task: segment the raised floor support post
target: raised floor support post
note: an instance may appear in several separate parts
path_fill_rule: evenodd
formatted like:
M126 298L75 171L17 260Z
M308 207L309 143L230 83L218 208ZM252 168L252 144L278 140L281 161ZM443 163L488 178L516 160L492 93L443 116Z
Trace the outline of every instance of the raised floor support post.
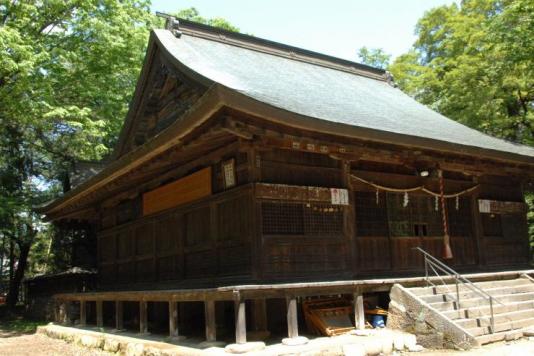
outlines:
M80 300L80 318L79 325L83 327L86 326L86 301L84 300Z
M102 328L103 326L103 301L99 300L97 300L96 303L96 325L98 328Z
M216 341L216 327L215 304L215 300L207 300L204 302L205 308L205 327L206 341L212 342Z
M234 296L235 320L235 328L236 344L244 344L247 342L246 331L246 305L244 301L238 294Z
M297 301L296 297L292 296L287 298L287 315L288 337L290 338L294 338L298 337L298 328L297 305Z
M299 337L298 330L298 315L297 300L296 296L286 296L287 308L287 318L288 334L288 338L283 339L282 343L286 345L299 345L306 344L309 340L305 337Z
M147 317L147 302L145 301L140 301L139 304L139 330L140 334L147 334L148 332Z
M178 313L177 302L173 301L169 301L168 307L169 309L169 336L172 338L178 338L179 336L178 319Z
M118 331L123 330L123 302L121 301L115 301L115 329Z
M365 329L365 316L363 299L363 295L361 291L357 291L357 292L353 294L354 309L355 315L354 313L354 318L355 328L359 330L361 330Z
M65 301L61 301L59 305L59 322L63 324L67 325L69 320L68 305L69 307L68 302Z

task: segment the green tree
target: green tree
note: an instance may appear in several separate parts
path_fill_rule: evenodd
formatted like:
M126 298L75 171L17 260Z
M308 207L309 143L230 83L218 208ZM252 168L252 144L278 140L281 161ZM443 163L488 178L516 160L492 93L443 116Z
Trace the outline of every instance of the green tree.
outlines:
M534 145L534 17L534 3L529 0L464 0L461 5L442 6L428 11L419 21L416 27L417 39L411 51L395 59L389 68L400 87L418 100L451 118L492 135L513 141Z
M70 189L68 174L78 160L97 160L106 155L114 144L139 73L148 37L148 30L154 18L149 11L149 2L142 0L54 0L29 2L0 0L0 210L1 238L9 240L11 264L8 303L11 307L16 303L19 286L25 270L31 246L46 227L32 210L32 206L44 201L60 191Z
M361 47L358 52L359 61L364 64L377 68L386 69L390 62L391 56L383 51L382 49L370 49L366 47Z
M216 27L235 32L240 32L239 28L236 27L226 20L220 17L208 18L202 17L199 12L195 7L190 7L192 8L183 9L174 14L176 17Z

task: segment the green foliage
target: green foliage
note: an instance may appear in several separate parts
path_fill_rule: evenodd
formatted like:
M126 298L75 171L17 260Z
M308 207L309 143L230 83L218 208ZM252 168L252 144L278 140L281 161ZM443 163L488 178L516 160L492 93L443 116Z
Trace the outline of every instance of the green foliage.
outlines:
M18 291L18 286L25 272L33 273L54 271L58 268L67 268L70 249L63 244L84 238L75 234L67 236L44 224L32 208L70 189L69 175L78 161L99 160L110 153L118 137L144 58L150 28L162 23L149 10L150 0L70 0L18 1L0 0L0 261L5 263L6 253L16 268L12 273L10 291ZM201 17L196 9L192 8L178 12L185 18L234 31L239 30L221 18L207 19ZM16 301L16 292L7 299L12 306ZM0 278L7 274L0 262Z
M39 270L47 265L47 253L39 248L49 246L50 237L47 225L42 223L32 207L50 199L60 191L69 189L68 174L78 160L97 160L108 154L115 141L125 115L142 63L150 27L154 18L149 11L149 2L144 0L86 0L11 1L0 0L0 236L3 240L2 247L6 249L6 239L15 244L10 260L17 260L17 267L11 282L10 291L16 291L25 271L28 255L32 254L31 269ZM7 302L12 304L16 301L16 295L10 295Z
M35 332L38 326L46 324L44 321L37 321L25 319L21 317L16 317L14 318L5 318L0 321L0 329L4 334L13 335L26 334L30 334Z
M435 8L427 12L419 21L416 28L417 39L412 50L396 59L389 68L399 86L418 100L449 117L467 125L498 137L527 144L534 144L534 35L534 2L527 0L464 0L460 8L455 4Z
M391 56L383 51L382 49L370 49L366 47L361 47L358 52L359 61L364 64L377 68L386 69L390 62Z
M212 18L208 18L202 17L197 9L193 7L189 8L183 9L174 14L176 17L216 27L235 32L240 32L239 28L234 26L226 20L222 18L218 17Z

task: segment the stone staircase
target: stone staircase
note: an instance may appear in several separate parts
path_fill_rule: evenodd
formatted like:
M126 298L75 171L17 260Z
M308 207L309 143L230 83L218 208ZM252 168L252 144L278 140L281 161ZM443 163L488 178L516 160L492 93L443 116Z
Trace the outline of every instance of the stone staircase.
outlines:
M521 337L526 329L534 327L534 279L524 274L519 278L507 280L501 280L478 282L472 283L494 298L493 304L494 322L494 331L491 330L491 314L488 300L463 284L459 284L460 306L456 301L456 288L454 284L446 285L438 285L434 287L421 287L405 288L406 291L421 302L421 306L438 313L467 333L468 337L473 337L478 345L504 340L515 339Z

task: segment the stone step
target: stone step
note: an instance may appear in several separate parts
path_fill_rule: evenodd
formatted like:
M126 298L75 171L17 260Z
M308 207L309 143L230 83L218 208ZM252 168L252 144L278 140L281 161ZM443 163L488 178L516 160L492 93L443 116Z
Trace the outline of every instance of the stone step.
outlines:
M518 279L502 280L497 281L475 282L474 284L481 289L521 285L534 284L529 279L525 278L516 278ZM455 289L455 285L453 282L452 284L432 286L426 287L415 287L409 288L410 292L418 296L427 295L440 294L447 291L447 289L454 291ZM463 284L460 284L459 287L460 291L465 290L469 290L469 288Z
M529 327L534 326L534 318L526 318L524 319L504 322L502 323L496 323L494 332L496 333L513 330L526 328ZM491 334L490 327L488 326L481 326L483 327L470 328L466 329L470 334L476 337L482 335Z
M507 286L503 287L491 288L484 289L485 292L490 295L497 298L501 295L515 294L519 293L534 292L534 282L529 284L514 286ZM428 303L439 302L444 301L455 300L456 296L455 290L451 290L448 294L426 295L419 296L421 299ZM466 291L460 291L460 300L465 299L477 298L481 294L471 290Z
M530 301L534 300L534 292L528 292L526 293L516 293L505 295L501 295L498 297L499 301L505 304L524 301ZM465 299L460 301L461 308L471 308L481 306L489 306L487 299L480 297L479 298ZM456 303L452 301L443 301L439 302L433 302L428 304L437 310L442 312L449 311L457 309L456 307ZM500 303L495 302L495 306Z
M510 312L506 313L494 314L494 320L495 324L499 324L509 322L525 319L534 318L534 309L530 309L526 310L522 310ZM462 328L467 329L479 327L490 326L491 324L491 318L489 312L485 317L474 318L457 319L453 321Z
M523 334L522 329L521 329L516 330L499 332L491 334L487 334L479 336L476 337L476 339L480 345L483 345L488 343L501 341L506 340L512 340L520 338Z
M490 311L490 307L487 305L482 306L478 306L470 308L463 308L458 310L454 310L444 311L443 314L447 317L452 320L468 318L472 318L481 317L489 315ZM516 311L522 310L526 310L534 308L534 300L529 300L520 302L510 303L503 305L496 303L493 308L494 310L494 314L506 313Z

